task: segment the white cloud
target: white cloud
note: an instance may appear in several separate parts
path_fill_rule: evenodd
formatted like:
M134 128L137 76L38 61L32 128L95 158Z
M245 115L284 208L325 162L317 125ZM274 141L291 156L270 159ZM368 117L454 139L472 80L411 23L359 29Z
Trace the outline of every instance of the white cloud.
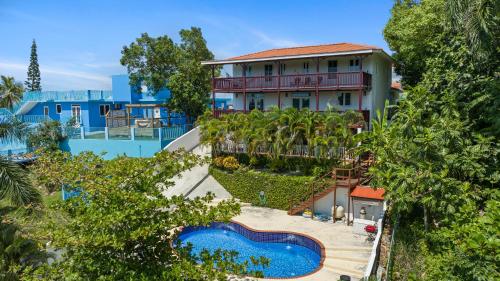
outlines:
M42 88L46 90L86 89L103 89L110 88L111 84L111 78L108 76L83 71L40 65L40 70L42 78ZM28 64L11 62L0 61L0 74L14 76L19 81L23 81L26 79L26 75Z

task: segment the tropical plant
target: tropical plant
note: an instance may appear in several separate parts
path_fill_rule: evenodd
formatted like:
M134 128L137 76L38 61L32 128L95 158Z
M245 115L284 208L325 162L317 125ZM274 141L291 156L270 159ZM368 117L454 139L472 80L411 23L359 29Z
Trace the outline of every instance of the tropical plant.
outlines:
M226 280L228 274L248 274L248 263L236 264L236 253L220 251L212 253L204 252L198 256L191 255L189 247L183 247L178 244L177 237L184 226L208 225L214 221L226 221L239 212L239 205L231 200L214 205L209 204L215 196L210 194L192 199L188 199L183 196L166 197L163 192L174 183L172 178L182 171L198 164L201 160L198 156L182 152L171 153L163 151L148 159L121 157L107 161L91 153L84 153L77 156L70 156L64 161L55 160L52 169L60 169L61 180L70 188L77 187L83 191L81 195L59 203L57 208L67 216L67 223L50 226L53 238L52 246L66 250L62 260L37 270L29 280L59 280L63 279L86 280Z
M59 150L59 144L64 138L61 126L59 122L60 121L50 120L42 123L38 125L36 129L30 132L27 137L27 145L32 148L37 148L49 150Z
M330 110L322 113L306 110L299 110L292 108L281 110L274 108L267 112L255 110L247 114L240 113L224 115L219 118L215 118L208 112L199 119L201 134L201 142L212 146L214 155L218 155L222 153L236 153L236 146L245 147L247 155L255 157L259 154L266 154L268 158L279 162L288 155L300 155L318 160L331 157L338 157L334 150L338 148L344 148L348 150L353 148L356 144L352 127L356 125L363 125L363 119L359 113L351 112L340 113ZM232 146L234 150L230 151Z
M1 75L0 94L0 107L4 107L10 109L11 109L18 103L22 100L24 89L21 83L15 82L14 78Z

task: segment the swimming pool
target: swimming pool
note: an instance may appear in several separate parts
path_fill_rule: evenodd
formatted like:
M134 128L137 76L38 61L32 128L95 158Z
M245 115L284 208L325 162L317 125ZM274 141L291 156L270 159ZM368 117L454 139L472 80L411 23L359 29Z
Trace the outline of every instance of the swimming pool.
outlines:
M263 232L254 230L235 222L228 223L213 223L208 227L186 227L181 233L179 238L184 246L190 243L193 245L193 254L198 255L204 248L212 252L217 249L232 250L239 252L238 261L241 262L248 260L250 265L250 270L262 270L265 278L292 278L311 274L320 268L323 262L324 256L324 248L319 242L311 238L296 233L276 232ZM263 256L269 259L269 267L262 269L261 267L253 268L250 262L250 256L257 257Z

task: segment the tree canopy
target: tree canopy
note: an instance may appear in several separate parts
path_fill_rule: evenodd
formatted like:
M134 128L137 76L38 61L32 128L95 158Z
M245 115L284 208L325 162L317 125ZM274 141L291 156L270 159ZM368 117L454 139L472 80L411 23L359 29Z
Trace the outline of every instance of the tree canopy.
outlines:
M0 107L4 107L9 109L13 109L15 105L21 101L23 96L24 89L21 83L17 83L13 77L2 76L1 75L0 94Z
M401 276L402 279L435 280L498 280L498 227L492 222L500 220L498 210L493 209L498 205L499 195L498 184L500 179L498 139L500 135L498 76L499 2L486 0L463 1L459 0L425 0L420 1L397 1L392 10L391 17L384 31L385 37L394 53L397 71L401 74L406 97L399 105L392 120L387 120L387 114L380 114L378 121L374 122L372 132L367 133L364 148L373 152L376 157L375 166L369 170L374 177L374 185L384 186L394 212L401 215L405 224L410 225L419 240L415 255L423 255L423 264L415 265L415 276Z
M200 28L193 27L189 29L182 29L179 33L181 40L177 45L167 35L154 38L145 33L139 38L128 46L123 46L121 64L127 67L130 77L130 85L137 86L142 83L155 93L163 89L169 88L171 95L168 106L174 111L183 112L189 117L195 118L203 113L208 103L210 87L210 70L199 63L204 60L212 60L214 56L207 47Z
M65 184L66 191L78 191L80 195L60 203L58 209L65 214L66 220L63 224L50 226L52 235L53 247L64 249L63 259L51 265L39 268L33 276L33 280L39 280L40 276L48 280L225 280L228 273L238 274L247 273L247 264L235 264L236 254L222 251L212 253L204 252L199 256L190 255L190 247L181 247L177 243L177 236L184 226L207 225L214 221L227 221L239 212L239 205L231 200L215 204L209 204L214 197L210 194L192 199L187 199L182 196L166 197L162 194L172 183L173 177L202 161L198 156L182 152L171 153L163 151L148 159L120 157L112 160L104 160L99 156L89 153L73 156L60 152L56 159L50 160L53 154L41 155L42 163L52 163L51 171Z

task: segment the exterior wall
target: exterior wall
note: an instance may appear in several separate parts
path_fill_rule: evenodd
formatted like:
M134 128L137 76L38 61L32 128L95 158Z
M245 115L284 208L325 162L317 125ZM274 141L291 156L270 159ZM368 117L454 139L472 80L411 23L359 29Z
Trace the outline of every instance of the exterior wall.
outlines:
M151 157L156 153L162 149L162 145L166 145L167 142L140 140L110 140L88 139L66 139L60 144L61 150L70 152L72 155L76 155L84 151L91 151L97 154L103 152L107 153L102 158L109 160L121 155L126 155L130 157Z
M100 116L100 105L110 105L110 109L112 109L114 103L108 102L91 101L89 102L41 102L36 104L26 115L44 115L44 107L47 106L49 107L49 117L54 120L64 123L68 121L72 117L72 113L71 109L72 105L79 105L81 109L81 125L88 127L105 127L106 123L104 116ZM62 110L60 114L56 113L56 104L60 104Z
M331 216L332 214L332 208L334 205L334 193L333 191L329 193L329 194L318 200L314 203L314 212L319 214ZM336 199L337 204L338 206L342 206L344 209L347 215L348 199L347 192L347 188L337 188Z
M125 75L113 75L112 78L112 95L114 100L117 101L129 102L129 104L132 100L132 90L130 85L129 84L129 79L128 75L124 74Z
M317 61L314 57L309 59L288 60L281 63L285 65L285 71L281 74L283 75L304 74L309 73L313 74L316 73L316 63ZM333 60L337 60L337 72L344 72L355 71L349 68L349 60L360 58L355 56L341 56L335 57L320 58L319 62L319 72L328 73L328 61ZM250 73L247 72L247 76L251 77L260 76L264 76L264 69L266 64L273 64L273 75L278 75L277 69L279 65L275 62L258 62L256 63L248 63L248 67L252 67ZM243 76L242 65L237 64L233 66L233 77L239 77ZM370 57L364 57L362 62L363 66L363 70L369 72ZM309 72L305 72L303 67L304 63L309 63Z
M383 201L374 200L361 198L353 198L354 206L354 218L360 218L360 211L362 207L364 207L367 213L366 214L366 218L367 220L376 221L381 218L382 218L383 210Z
M376 53L362 58L362 70L368 73L372 74L372 87L362 95L362 110L370 110L370 119L374 119L378 110L383 111L386 99L390 99L390 91L392 77L391 62L382 54ZM328 105L336 106L341 110L351 109L358 110L358 101L359 91L351 91L351 106L338 106L338 94L348 91L332 91L328 92L320 91L319 106L319 110L325 110ZM282 75L288 75L310 73L316 73L316 58L309 59L289 60L281 62L285 65L285 70ZM341 57L335 57L321 58L319 61L319 72L323 73L328 72L328 60L337 60L337 71L342 72L357 71L349 67L349 60L360 58L355 56L343 56ZM277 62L258 62L247 64L251 71L247 72L247 76L251 77L260 76L264 76L264 66L267 64L273 64L273 70L272 75L278 75L278 66ZM264 108L267 109L274 105L277 106L277 93L260 93L264 95ZM282 108L292 107L292 93L288 93L282 92L281 101ZM243 94L234 94L233 98L234 102L234 109L239 110L243 110ZM241 64L235 64L233 67L233 77L241 77L243 73ZM315 111L315 91L310 92L310 109ZM307 62L309 63L309 72L306 72L302 66ZM247 109L251 99L251 93L247 93Z
M358 99L360 92L358 91L319 91L319 111L325 111L330 106L342 111L349 110L358 110ZM309 98L309 110L316 110L316 101L315 92L300 92L300 94L293 92L280 92L281 96L280 101L282 109L294 106L292 102L294 98ZM252 99L264 97L264 109L267 110L274 106L278 106L278 93L247 93L247 98L246 105L247 110ZM243 102L244 98L243 94L239 93L233 95L234 110L243 110L244 108ZM372 100L369 92L368 94L362 96L362 110L371 110L372 106ZM351 93L351 105L339 105L339 97L341 93Z

